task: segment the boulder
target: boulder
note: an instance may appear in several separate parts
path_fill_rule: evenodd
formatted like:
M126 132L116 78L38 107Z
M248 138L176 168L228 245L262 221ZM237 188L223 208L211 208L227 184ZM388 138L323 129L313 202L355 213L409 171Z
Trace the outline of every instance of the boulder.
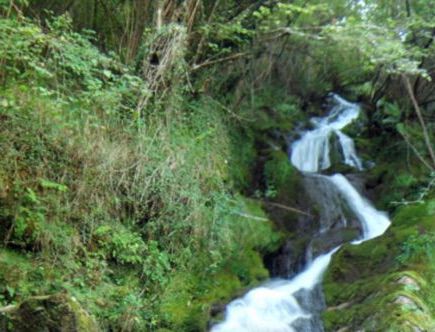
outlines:
M24 332L32 331L33 332L96 332L101 331L93 317L84 310L75 298L63 293L53 295L47 296L37 296L29 298L17 306L9 308L1 314L0 321L4 321L3 327L5 331Z

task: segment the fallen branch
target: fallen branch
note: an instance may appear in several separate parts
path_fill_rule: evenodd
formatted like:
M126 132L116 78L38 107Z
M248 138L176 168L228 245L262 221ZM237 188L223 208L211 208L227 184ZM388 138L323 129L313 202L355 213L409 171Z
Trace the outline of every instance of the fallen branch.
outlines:
M195 71L204 67L220 63L235 60L245 56L249 54L247 53L237 53L226 57L215 60L206 61L200 64L194 64L191 69L193 71Z
M252 215L244 213L238 212L235 213L235 214L242 217L255 220L262 221L269 221L269 219L265 218Z
M418 197L414 200L412 201L408 201L404 199L400 201L393 201L389 204L396 206L403 205L420 204L423 204L426 197L431 191L434 186L435 188L435 177L432 172L432 177L433 177L426 187L421 190Z
M19 307L16 305L7 305L9 306L1 307L0 308L0 314L10 313L10 312L14 311Z
M312 217L312 215L308 213L303 211L296 208L291 207L277 203L269 202L266 203L266 204L289 211L294 212L311 217Z

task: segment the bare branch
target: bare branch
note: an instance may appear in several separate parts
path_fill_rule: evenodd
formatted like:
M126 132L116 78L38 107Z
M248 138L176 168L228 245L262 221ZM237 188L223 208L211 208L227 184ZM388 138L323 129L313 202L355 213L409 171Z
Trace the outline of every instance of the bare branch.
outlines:
M399 131L400 134L411 149L419 160L431 171L435 170L434 169L434 168L430 166L430 165L423 157L419 152L415 146L410 142L409 138L406 134L402 133Z
M244 57L248 55L249 54L245 52L243 53L239 53L233 54L229 56L222 58L219 59L206 61L200 64L196 64L192 66L191 70L194 71L195 71L204 67L209 66L220 63L235 60Z
M406 75L402 75L407 90L412 102L422 129L425 143L430 156L432 161L433 167L431 168L435 167L435 154L431 143L429 134L419 106L414 94L411 84L408 77Z
M289 211L299 213L297 214L302 214L307 216L312 217L312 215L308 213L298 209L284 205L278 203L268 202L266 204L279 208Z

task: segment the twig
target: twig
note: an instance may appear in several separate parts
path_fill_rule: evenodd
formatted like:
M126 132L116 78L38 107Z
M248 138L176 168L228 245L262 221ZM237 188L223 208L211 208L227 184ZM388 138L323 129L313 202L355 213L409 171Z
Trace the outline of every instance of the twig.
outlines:
M311 217L312 217L312 215L308 213L298 209L284 205L278 203L268 202L266 203L272 206L276 207L289 211L294 212L305 215Z
M252 215L244 213L238 212L233 213L239 216L247 218L256 220L261 221L269 221L269 219L265 218Z
M207 35L203 34L199 42L196 50L195 55L193 59L193 63L196 63L200 57L203 47L206 41L206 36ZM209 16L207 21L207 25L211 25L210 24L213 18L215 12L218 6L219 6L220 0L216 0Z
M249 119L236 114L235 112L228 107L224 105L217 100L210 97L208 99L213 102L223 110L229 113L229 115L235 118L240 121L252 122L254 121L253 119Z
M7 305L9 306L1 307L0 308L0 313L8 313L13 311L17 309L17 305Z
M245 52L243 53L239 53L233 54L229 56L215 60L212 60L206 61L200 64L195 64L193 65L191 70L194 71L195 71L204 67L220 63L237 59L248 55L249 54Z
M435 169L429 165L429 164L423 157L419 152L416 147L412 144L406 134L402 133L399 130L399 133L403 138L405 141L415 154L418 159L430 170L432 171Z
M423 188L419 194L418 198L412 201L407 201L403 199L400 201L392 201L390 204L397 206L399 205L403 205L420 204L424 203L423 199L427 196L430 191L435 185L435 177L428 183L427 187Z
M433 150L428 131L425 123L419 106L415 96L412 89L409 79L407 76L403 75L403 79L405 83L406 88L410 97L415 110L422 129L425 143L432 161L433 166L435 167L435 154Z

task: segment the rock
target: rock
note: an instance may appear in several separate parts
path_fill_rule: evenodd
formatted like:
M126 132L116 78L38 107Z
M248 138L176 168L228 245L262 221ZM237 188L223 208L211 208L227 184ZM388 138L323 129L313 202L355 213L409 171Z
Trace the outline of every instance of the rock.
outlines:
M271 277L277 277L288 278L294 275L304 267L305 263L305 245L302 245L296 241L289 239L287 239L283 245L276 251L264 256L264 263L266 267L269 271Z
M22 332L96 332L100 331L96 322L80 305L76 299L66 294L56 294L49 296L39 296L30 298L21 303L17 308L8 315L9 326L7 331Z
M225 312L226 306L226 304L224 303L215 303L211 306L210 311L210 315L211 317L215 317L221 315Z
M326 253L340 245L349 242L358 238L361 232L359 228L343 228L339 229L335 229L324 232L317 235L312 239L311 244L313 258L322 254Z
M418 284L415 280L410 277L406 276L404 276L397 280L397 283L402 284L406 286L410 286L414 288L416 290L420 290L420 288Z
M312 289L302 289L295 293L294 296L297 300L300 306L306 311L311 310L311 314L318 314L326 308L326 304L324 299L322 287L319 284Z
M304 185L310 205L316 208L318 221L320 226L316 231L316 235L318 231L323 232L327 230L338 229L345 227L357 228L361 227L358 218L349 206L349 203L343 199L342 193L331 182L328 178L316 175L307 175L307 173L303 179Z
M321 286L317 285L314 289L302 289L295 293L294 295L303 310L310 313L309 317L304 318L300 318L295 321L292 325L295 331L302 332L324 332L321 317L321 313L325 308L326 306Z
M405 306L416 307L416 305L414 301L407 297L402 295L401 295L397 297L394 302L396 304L404 305Z

